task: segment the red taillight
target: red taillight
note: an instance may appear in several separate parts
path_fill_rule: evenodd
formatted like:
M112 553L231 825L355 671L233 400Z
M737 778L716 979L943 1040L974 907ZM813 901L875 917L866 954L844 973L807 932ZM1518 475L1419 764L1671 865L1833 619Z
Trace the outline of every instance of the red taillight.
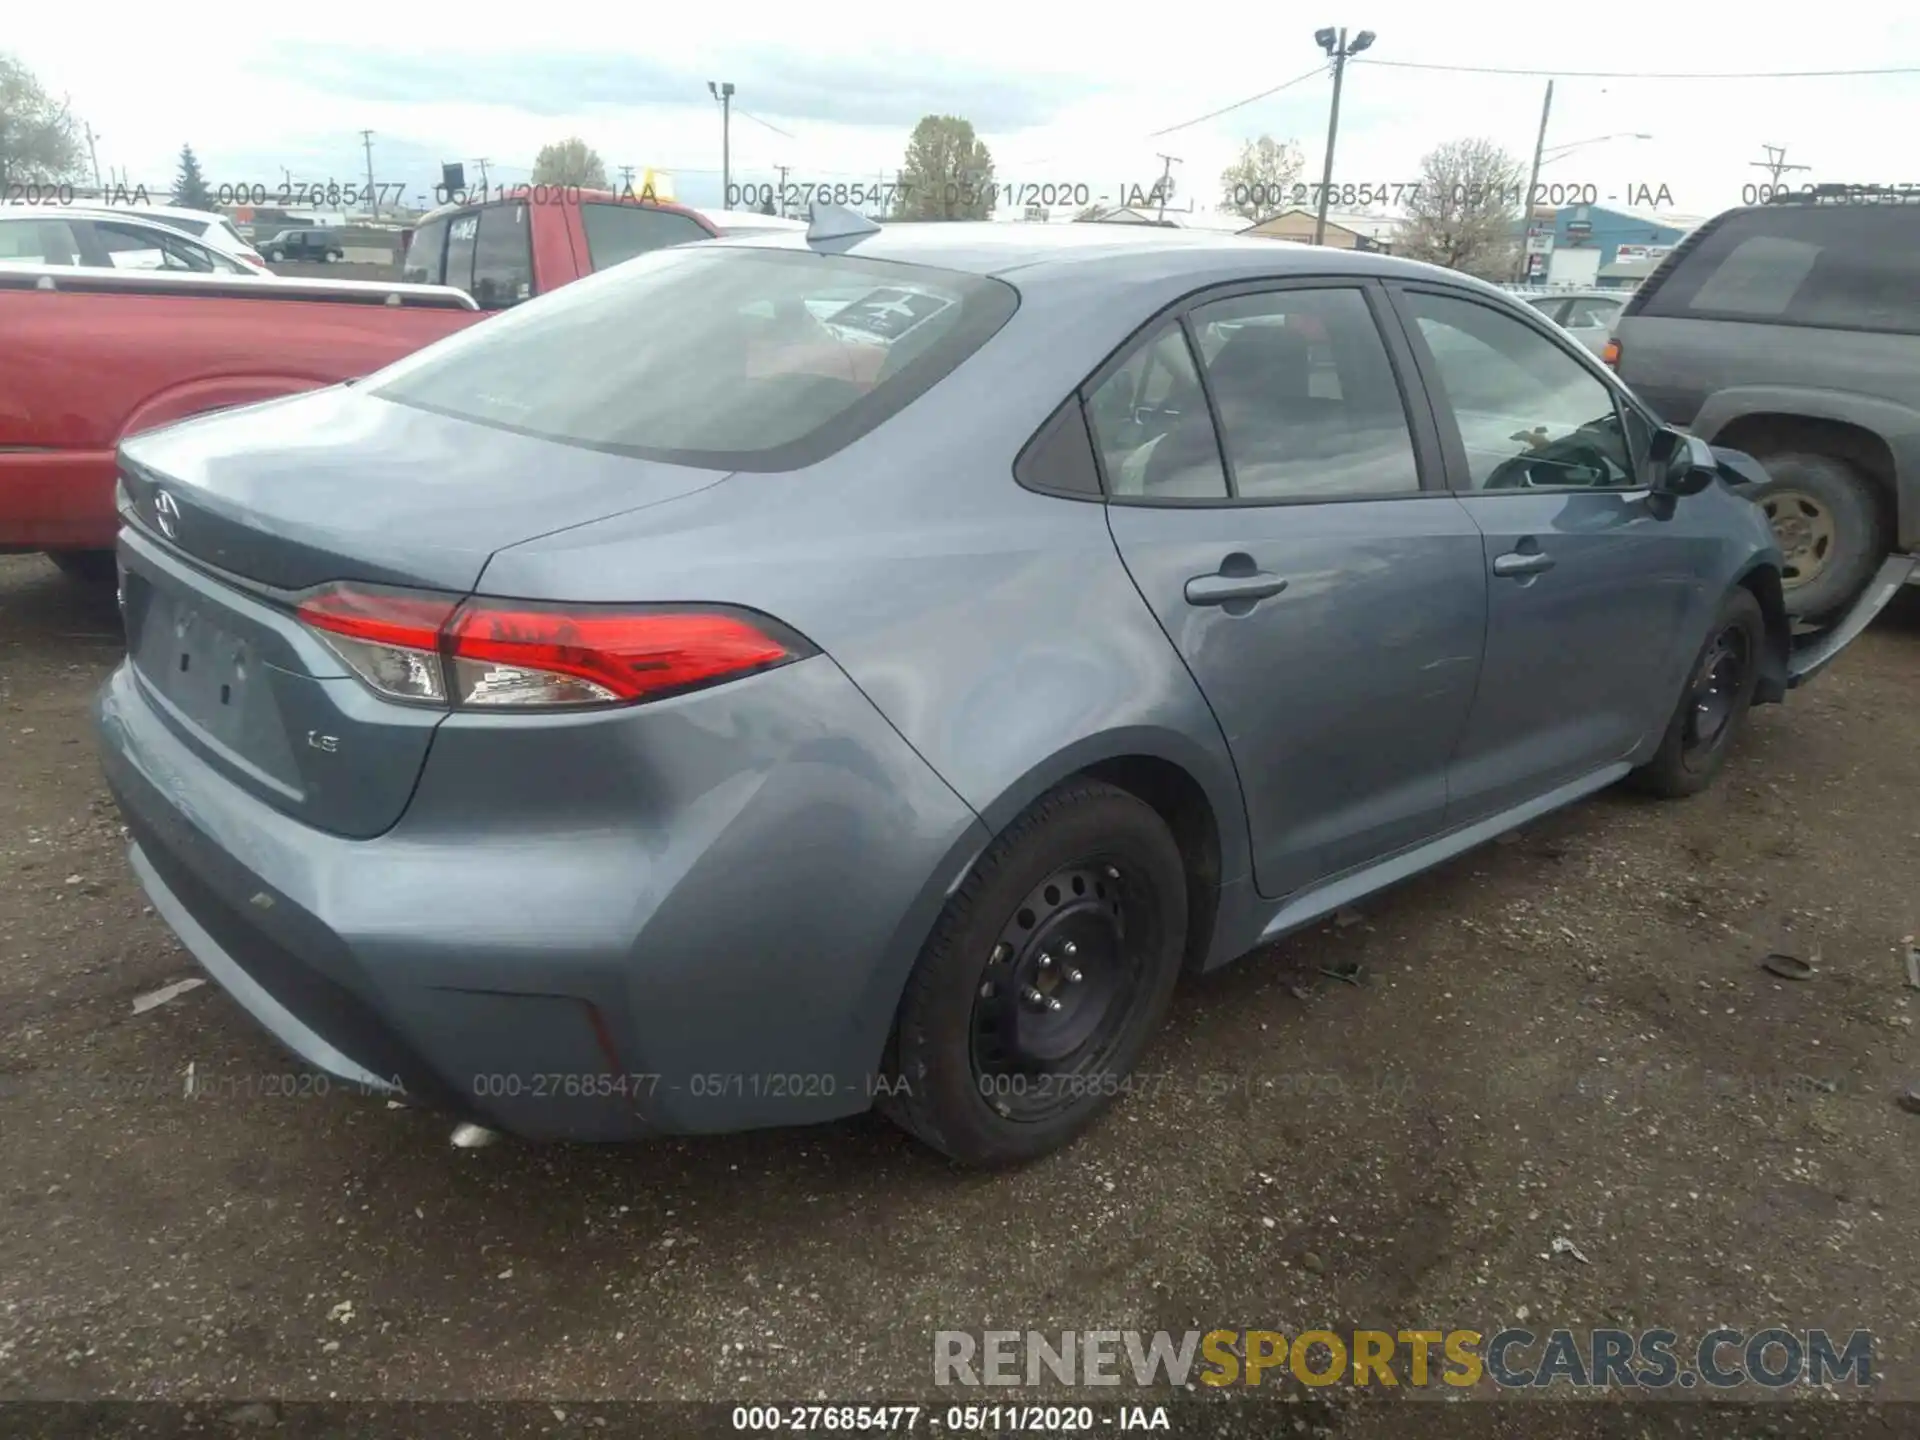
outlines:
M1604 346L1601 358L1608 367L1617 371L1621 352L1621 348L1617 339L1609 339Z
M462 670L493 665L573 678L604 691L604 700L628 702L696 687L793 658L792 650L751 623L728 612L598 612L582 608L524 608L490 601L463 605L448 631L449 652Z
M302 601L297 614L368 686L391 699L461 708L547 708L630 704L691 690L787 662L810 652L805 642L764 617L726 608L577 606L449 597L335 584Z

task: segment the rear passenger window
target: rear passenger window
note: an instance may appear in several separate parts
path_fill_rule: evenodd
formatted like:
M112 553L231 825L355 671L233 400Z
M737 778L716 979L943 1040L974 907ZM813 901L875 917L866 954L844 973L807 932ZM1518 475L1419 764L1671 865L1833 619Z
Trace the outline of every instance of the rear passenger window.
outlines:
M1650 316L1738 320L1920 334L1920 205L1897 202L1881 204L1763 206L1731 215L1686 252L1643 304L1640 313Z
M1358 289L1286 290L1238 297L1199 307L1193 312L1235 494L1246 499L1327 499L1412 493L1420 488L1410 428L1385 346L1367 302Z
M1222 499L1229 493L1216 432L1183 329L1171 322L1138 349L1088 396L1088 418L1102 465L1108 495L1115 499Z
M416 230L410 239L403 267L402 280L409 283L437 285L441 283L450 221L444 218L422 226Z
M481 211L473 261L473 297L482 310L504 309L532 296L533 272L527 204L521 203L495 205Z
M651 250L711 238L708 231L690 218L676 212L657 209L641 203L583 203L581 210L592 270L599 271Z
M445 268L445 284L471 292L474 259L479 218L479 212L470 212L453 218L449 226Z

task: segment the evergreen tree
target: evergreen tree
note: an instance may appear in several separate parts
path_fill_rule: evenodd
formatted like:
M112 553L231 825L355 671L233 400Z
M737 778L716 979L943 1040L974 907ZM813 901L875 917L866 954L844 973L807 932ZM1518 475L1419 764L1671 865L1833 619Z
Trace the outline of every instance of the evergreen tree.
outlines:
M202 210L212 210L213 197L201 171L199 163L190 145L182 145L179 171L172 190L171 203L186 208Z

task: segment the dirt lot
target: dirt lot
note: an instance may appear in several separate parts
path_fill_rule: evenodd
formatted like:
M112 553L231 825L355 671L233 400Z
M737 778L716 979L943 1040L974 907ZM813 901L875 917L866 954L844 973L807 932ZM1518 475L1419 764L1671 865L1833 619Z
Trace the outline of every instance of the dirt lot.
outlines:
M1920 1119L1894 1102L1920 1075L1901 941L1920 925L1920 604L1902 603L1809 691L1757 714L1719 788L1678 806L1607 794L1374 901L1357 923L1327 926L1187 988L1146 1067L1159 1079L1068 1152L1015 1175L960 1176L872 1118L824 1129L621 1148L450 1148L441 1122L373 1100L263 1095L290 1063L212 984L137 1015L132 1000L197 972L138 894L93 756L87 702L120 653L111 600L82 595L38 557L0 562L0 1400L281 1396L314 1399L887 1399L928 1395L935 1328L1380 1328L1666 1326L1693 1338L1715 1325L1874 1330L1881 1400L1920 1401ZM1470 1410L1489 1427L1515 1405L1379 1406L1340 1400L1262 1413L1271 1431L1372 1437ZM1647 1434L1700 1406L1654 1403L1626 1428L1613 1404L1518 1419L1509 1434ZM1809 1403L1743 1433L1866 1433L1867 1407ZM1775 948L1819 958L1815 979L1791 984L1757 966ZM1887 1436L1920 1431L1920 1407L1873 1420ZM1366 966L1358 987L1318 973L1342 959Z

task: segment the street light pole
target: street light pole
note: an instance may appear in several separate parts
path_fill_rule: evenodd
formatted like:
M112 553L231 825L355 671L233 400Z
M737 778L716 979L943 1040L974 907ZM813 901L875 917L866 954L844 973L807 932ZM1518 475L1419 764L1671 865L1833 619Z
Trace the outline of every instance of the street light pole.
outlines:
M1373 31L1360 31L1349 46L1345 27L1337 29L1326 28L1316 32L1315 39L1334 60L1334 83L1328 135L1314 236L1315 245L1323 244L1329 206L1345 60L1368 48L1376 37Z
M735 92L735 85L731 82L710 82L708 91L722 104L723 116L723 184L722 209L731 208L733 202L732 195L730 161L730 102Z
M1157 187L1158 195L1158 209L1156 220L1163 221L1169 192L1171 164L1185 162L1179 157L1162 154L1157 157L1163 159L1163 174Z

